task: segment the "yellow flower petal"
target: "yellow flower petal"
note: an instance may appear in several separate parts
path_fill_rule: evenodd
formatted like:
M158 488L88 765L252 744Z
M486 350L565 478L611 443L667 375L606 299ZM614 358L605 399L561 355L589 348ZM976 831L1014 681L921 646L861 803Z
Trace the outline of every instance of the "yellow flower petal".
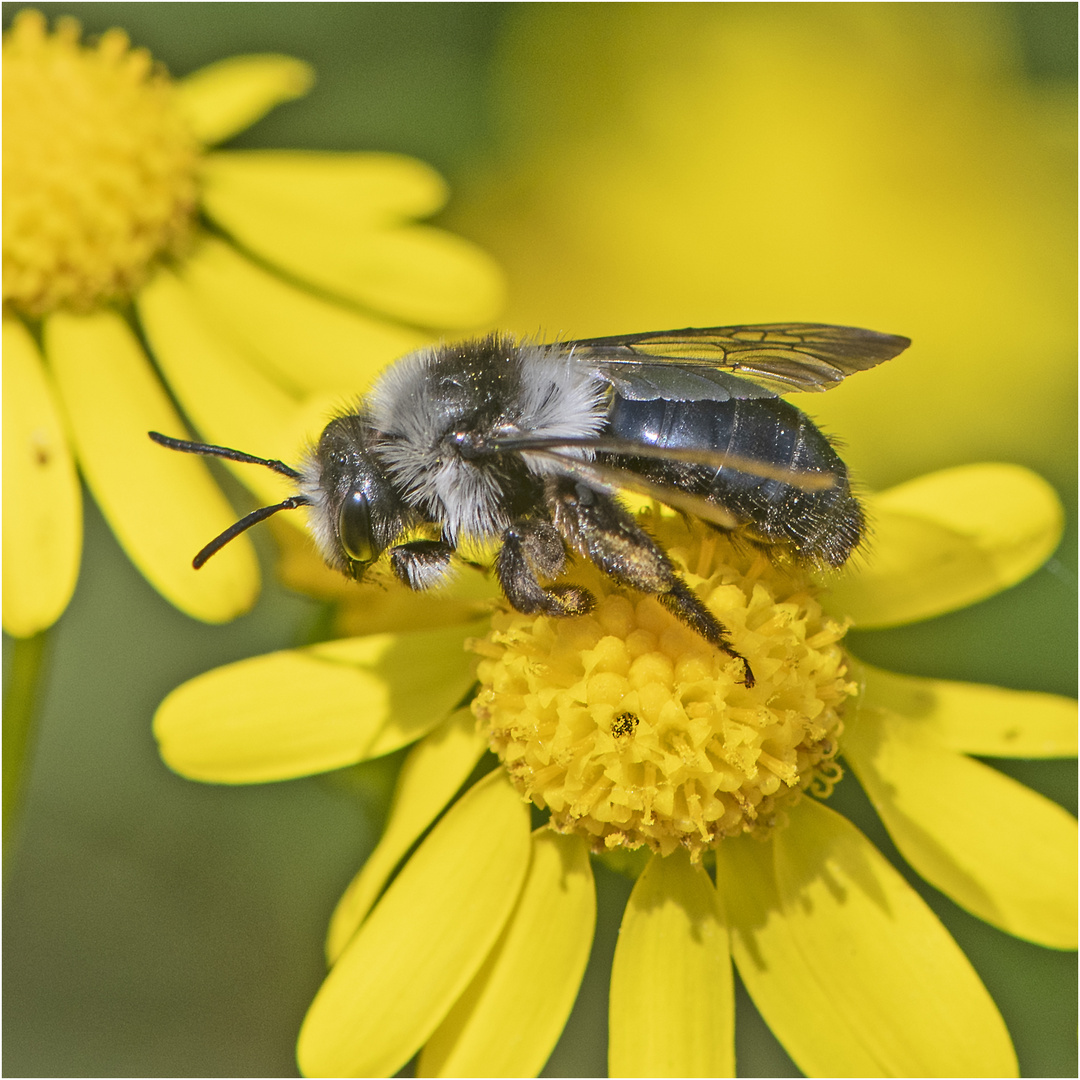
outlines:
M329 924L326 946L328 964L334 964L363 921L399 862L462 786L488 746L479 734L471 709L463 708L452 714L410 751L401 769L386 825L378 844L338 902Z
M274 380L297 396L342 391L354 396L367 388L380 367L421 346L426 340L422 335L393 323L373 319L294 286L240 255L235 249L215 238L206 237L182 268L183 279L200 308L212 319L223 335L270 373Z
M258 592L258 567L251 544L242 536L199 572L192 568L192 556L209 540L231 524L235 516L203 462L191 456L164 451L147 437L148 430L182 431L182 424L129 327L117 313L106 310L84 316L56 313L44 325L45 350L66 413L83 474L111 528L135 565L161 594L185 613L208 622L224 622L248 610Z
M517 905L501 937L476 976L425 1045L418 1066L417 1076L537 1076L558 1040L575 1001L591 948L596 912L595 888L587 849L580 838L539 831L533 834L530 867Z
M918 726L920 737L931 738L942 746L973 755L1027 759L1077 756L1077 701L1049 693L1013 690L992 686L893 674L860 662L853 676L866 680L859 702L903 716Z
M172 390L203 439L259 456L287 461L296 459L300 448L292 442L292 422L298 403L270 380L208 325L181 280L170 271L161 270L143 291L138 302L139 316L158 363ZM225 463L244 484L266 502L277 502L295 492L295 483L264 467ZM183 437L183 430L173 428L163 433ZM212 534L204 537L202 543L212 540Z
M274 250L266 255L284 267L293 267L302 276L329 291L392 316L427 327L444 327L453 330L474 328L494 320L503 302L504 284L496 264L480 248L451 233L419 224L408 228L371 232L353 242L352 237L306 235L293 245L283 232L273 237Z
M813 800L806 799L791 813L791 823L765 845L742 839L722 844L717 853L717 880L732 929L732 951L740 973L758 1009L800 1069L809 1076L1015 1076L1018 1065L1005 1026L993 1002L962 951L916 893L853 824Z
M172 769L192 779L228 783L251 783L285 779L338 768L390 752L425 735L461 701L473 679L463 643L476 627L459 627L397 635L386 634L329 642L306 649L274 653L218 668L181 685L164 700L153 721L162 757Z
M284 55L265 54L232 57L207 66L188 76L177 84L178 104L194 133L205 145L219 143L251 125L278 104L305 95L315 80L312 67L301 61Z
M1061 539L1064 518L1060 500L1047 482L1023 467L1002 464L978 464L940 471L900 485L867 501L873 525L871 547L865 559L831 584L828 609L849 616L859 628L885 627L926 619L973 604L1010 587L1036 570L1052 553Z
M368 310L422 326L454 328L475 327L491 320L502 302L503 286L501 274L492 260L478 248L457 236L427 226L383 224L350 215L346 200L325 205L320 184L291 190L277 186L254 186L235 181L218 156L208 162L203 202L209 215L244 246L289 274Z
M301 151L259 150L216 153L207 156L203 172L206 189L212 202L220 199L231 206L245 201L280 207L316 228L373 228L397 225L432 215L445 205L449 193L445 181L430 165L410 157L387 153L344 153Z
M1074 949L1077 945L1077 821L1063 808L993 769L925 738L920 717L902 715L871 703L874 695L870 692L845 730L844 753L901 853L920 875L977 917L1015 935L1052 947Z
M734 995L728 932L720 911L716 891L703 868L692 865L685 851L665 857L654 856L634 887L623 918L613 963L609 1004L609 1075L614 1076L734 1076Z
M312 1004L299 1035L297 1058L305 1076L390 1076L420 1048L470 982L501 933L518 897L530 858L528 810L501 770L487 776L456 803L414 854L331 971Z
M15 318L3 317L3 485L6 512L3 517L3 628L15 637L29 637L52 625L68 605L78 575L82 536L81 490L63 424L37 347L24 325Z

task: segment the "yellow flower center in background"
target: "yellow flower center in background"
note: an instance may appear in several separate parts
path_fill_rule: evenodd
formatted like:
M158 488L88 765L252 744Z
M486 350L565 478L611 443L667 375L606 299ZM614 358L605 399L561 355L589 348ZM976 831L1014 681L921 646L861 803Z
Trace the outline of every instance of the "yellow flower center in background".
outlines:
M132 49L124 32L110 29L92 48L80 44L80 25L70 18L60 18L51 36L39 11L21 11L3 44L3 299L32 317L63 307L82 311L102 302L129 296L145 279L155 259L181 250L191 228L196 204L199 145L176 108L172 84L144 49Z
M813 784L815 794L827 795L841 774L836 757L843 705L857 688L846 678L846 658L839 642L847 628L824 615L808 578L797 570L778 568L760 553L741 550L713 531L653 516L647 527L663 543L686 580L730 632L735 647L749 660L757 681L750 690L741 683L743 665L710 646L666 611L655 598L617 588L601 573L580 566L571 577L597 595L597 607L589 616L564 620L507 612L496 615L488 638L475 644L481 689L472 707L521 794L549 812L555 830L583 834L596 852L645 844L664 855L685 846L695 859L723 838L748 832L766 835L779 820L783 808Z

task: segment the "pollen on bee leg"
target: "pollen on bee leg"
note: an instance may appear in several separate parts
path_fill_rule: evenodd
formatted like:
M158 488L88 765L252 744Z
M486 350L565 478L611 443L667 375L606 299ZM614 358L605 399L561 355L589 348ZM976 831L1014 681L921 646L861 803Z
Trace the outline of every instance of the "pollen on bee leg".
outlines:
M481 687L473 706L482 728L522 794L550 812L549 827L582 835L596 851L645 846L664 855L683 846L695 860L726 837L748 832L763 835L784 819L783 807L807 791L827 796L841 773L836 762L844 706L855 689L846 676L846 657L839 643L846 628L825 616L804 573L780 570L759 552L740 550L716 532L655 517L650 524L688 585L731 631L732 641L760 674L752 689L739 682L731 660L674 617L653 597L620 588L586 564L575 568L574 579L597 596L595 611L578 619L555 619L505 611L494 616L492 632L475 646Z

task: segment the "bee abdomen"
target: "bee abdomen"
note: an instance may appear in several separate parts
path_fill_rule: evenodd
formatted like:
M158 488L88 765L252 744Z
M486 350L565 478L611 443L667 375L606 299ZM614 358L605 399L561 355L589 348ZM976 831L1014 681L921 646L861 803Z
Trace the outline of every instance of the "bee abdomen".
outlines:
M707 449L806 473L829 474L835 478L832 487L812 491L729 467L721 468L629 457L619 463L660 484L706 498L723 507L740 522L740 532L753 543L784 546L800 562L838 567L844 564L866 534L864 511L851 491L846 466L824 434L800 410L779 398L681 402L662 399L632 402L615 395L608 417L612 436L667 448Z

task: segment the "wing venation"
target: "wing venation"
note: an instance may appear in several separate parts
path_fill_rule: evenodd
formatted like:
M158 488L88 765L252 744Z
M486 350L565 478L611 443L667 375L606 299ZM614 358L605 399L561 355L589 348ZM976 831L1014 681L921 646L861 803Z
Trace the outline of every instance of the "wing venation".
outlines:
M725 400L794 392L824 392L851 374L866 370L895 357L911 344L908 338L859 328L810 323L778 323L762 325L680 329L565 342L563 348L578 361L589 364L623 395L640 400L666 396L672 400ZM746 382L758 391L747 389Z

